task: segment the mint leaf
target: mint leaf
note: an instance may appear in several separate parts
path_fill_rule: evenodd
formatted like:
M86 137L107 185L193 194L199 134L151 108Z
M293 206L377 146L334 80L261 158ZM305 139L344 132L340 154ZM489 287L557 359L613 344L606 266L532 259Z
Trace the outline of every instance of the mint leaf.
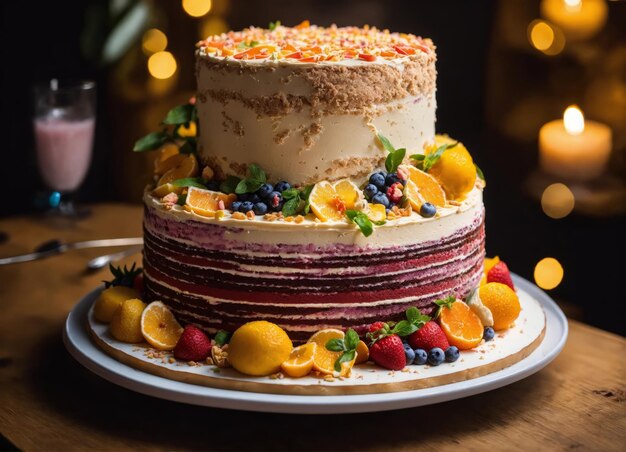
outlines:
M425 155L423 154L413 154L409 156L410 158L419 162L419 161L423 161L425 159Z
M419 329L417 325L412 323L407 320L402 320L395 325L391 332L396 334L402 337L407 336L411 334Z
M266 182L266 175L265 173L258 165L254 164L250 164L247 168L247 178L249 179L261 181L264 183Z
M345 351L336 361L334 367L335 371L340 372L341 372L341 365L343 362L347 362L351 361L355 358L356 352L356 350L348 350L350 351Z
M153 132L137 140L133 148L133 152L138 152L149 151L154 150L158 148L171 138L164 130L159 132Z
M281 193L284 200L285 199L291 199L297 197L299 197L299 191L295 188L290 188L286 190L285 190Z
M278 20L274 22L270 22L268 27L270 31L274 31L277 27L281 25L281 21L279 20Z
M449 308L453 307L452 306L456 301L456 297L452 295L448 296L448 297L434 301L434 302L438 307L434 316L434 318L437 318L444 307Z
M223 330L219 330L216 334L214 339L216 344L220 346L224 345L229 342L231 335L232 334L228 332Z
M332 339L328 341L326 345L326 349L332 351L336 352L345 351L346 349L343 339L337 339L339 338L335 339Z
M181 194L183 195L179 195L177 203L178 205L183 206L186 204L187 194Z
M406 310L406 317L408 321L412 323L416 321L419 318L420 314L419 310L415 307L411 307Z
M227 177L225 181L221 182L220 186L220 190L224 193L229 194L235 193L235 190L241 180L241 179L235 176L231 175L227 176Z
M196 178L186 178L178 179L170 183L176 187L193 187L205 189L208 188L204 184L204 180L198 177Z
M296 214L300 206L300 200L299 196L296 195L296 196L289 199L283 204L282 212L284 216L292 216Z
M186 104L184 105L176 106L168 112L164 120L163 119L163 124L170 125L176 125L185 124L189 123L192 119L195 106L190 104Z
M309 198L314 186L315 185L308 185L303 188L300 194L301 199L306 202L305 203L303 208L303 212L306 216L310 211L310 207Z
M351 328L346 331L345 336L345 345L348 350L352 349L356 349L360 340L358 334Z
M336 338L328 341L325 346L327 350L338 352L343 352L335 362L334 364L334 368L337 372L341 372L341 363L353 360L356 354L356 349L359 342L359 335L352 329L348 329L345 334L343 339Z
M347 210L346 215L350 220L358 226L361 231L366 237L370 236L373 232L373 225L371 221L366 214L360 211L352 210Z
M448 143L438 147L436 151L425 156L423 163L423 170L428 171L432 166L436 164L446 150L454 147L458 145L458 142L450 144Z
M484 181L486 180L483 172L476 163L474 165L476 169L477 176L482 180Z
M406 153L406 149L402 148L402 149L395 150L389 153L386 159L385 164L386 169L388 173L394 173L402 162L404 158Z
M385 149L390 153L394 152L395 148L394 147L386 137L379 133L378 135L377 133L377 137L381 143L384 148Z
M258 165L254 164L249 164L247 170L247 177L239 182L235 188L235 193L240 194L249 193L253 193L257 191L266 181L266 174Z

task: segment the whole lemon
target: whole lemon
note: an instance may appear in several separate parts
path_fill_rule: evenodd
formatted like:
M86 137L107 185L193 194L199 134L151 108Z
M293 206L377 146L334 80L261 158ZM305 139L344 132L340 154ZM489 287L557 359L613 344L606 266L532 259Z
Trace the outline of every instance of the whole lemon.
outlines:
M448 199L457 200L462 199L474 186L476 179L476 170L471 155L463 144L459 142L455 146L445 150L437 162L432 166L428 172L440 183L444 190ZM426 150L427 155L436 151L439 146L456 142L454 140L446 136L437 135L433 146L429 146Z
M136 298L140 296L135 289L124 286L112 286L102 291L99 297L95 303L93 313L96 320L106 323L110 322L115 312L122 303L126 300Z
M281 365L289 356L293 348L293 344L284 330L274 323L263 321L253 321L243 325L234 332L229 343L228 352L229 361L236 370L247 375L258 376L270 375L279 371Z
M112 336L122 342L135 343L144 342L144 337L141 328L141 319L143 311L147 305L138 299L130 299L124 301L117 309L113 315L109 326L110 332Z
M481 302L491 311L494 323L492 327L496 330L501 330L509 328L519 316L521 308L518 296L510 287L502 283L492 282L483 285L479 287L479 294Z

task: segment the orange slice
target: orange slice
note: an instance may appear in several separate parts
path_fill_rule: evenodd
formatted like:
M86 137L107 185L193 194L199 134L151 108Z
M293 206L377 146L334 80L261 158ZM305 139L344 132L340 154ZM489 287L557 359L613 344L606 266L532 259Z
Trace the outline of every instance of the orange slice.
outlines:
M172 182L179 179L193 177L197 176L199 173L199 165L196 156L193 154L179 154L183 157L179 161L173 162L175 165L169 169L162 175L157 184L157 186ZM173 156L169 159L180 158L177 156Z
M172 350L176 345L183 331L183 329L167 306L158 300L149 304L144 310L141 317L141 331L146 341L155 348L161 350Z
M342 330L334 329L324 329L313 334L307 343L314 343L317 345L313 355L313 368L321 373L333 375L337 373L334 368L335 363L343 352L334 352L327 349L326 345L330 339L343 339L345 335ZM340 376L345 376L349 375L357 357L351 361L342 363Z
M355 364L360 364L366 362L369 358L369 349L365 342L361 340L358 345L356 349L357 353L357 358L356 356Z
M161 198L169 194L170 193L174 193L178 194L182 193L183 189L183 187L177 187L169 183L166 183L155 188L152 193L153 195Z
M227 194L193 187L189 187L186 200L185 208L199 215L209 217L213 217L218 210L228 209L237 198L236 194ZM224 204L220 207L220 200Z
M308 375L311 371L313 367L314 355L317 345L314 341L297 347L292 350L287 360L281 364L282 371L287 375L294 378L299 378Z
M375 222L387 220L387 216L385 207L381 204L368 204L367 216L371 220Z
M512 325L519 315L521 308L517 294L508 286L504 284L495 282L490 282L479 287L479 295L483 305L487 307L492 313L494 323L493 326L495 330L501 330L509 328Z
M450 344L457 347L461 350L465 350L474 348L480 344L483 337L484 327L479 317L471 309L466 303L456 300L451 307L442 307L439 318L440 325L447 337Z
M163 174L174 166L176 166L172 164L174 160L167 164L165 162L171 158L177 156L182 156L179 152L179 146L175 143L169 142L162 145L159 149L157 156L154 161L154 173L158 175L162 175Z
M345 220L345 211L354 209L361 196L361 193L357 186L348 179L344 179L333 184L323 181L315 185L309 197L309 201L311 209L320 220L324 221L333 220L338 221Z
M439 207L444 207L446 203L446 198L444 190L434 177L410 165L401 165L401 171L408 175L408 179L405 188L404 193L414 210L418 211L423 203L428 202Z

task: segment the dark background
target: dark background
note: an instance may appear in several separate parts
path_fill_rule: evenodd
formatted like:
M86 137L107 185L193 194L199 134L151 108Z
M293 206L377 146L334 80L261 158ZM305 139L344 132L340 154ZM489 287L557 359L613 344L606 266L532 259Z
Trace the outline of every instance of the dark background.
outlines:
M513 271L532 281L534 265L545 256L556 257L563 265L566 274L561 285L549 293L574 317L621 334L626 334L626 226L624 214L594 217L573 213L561 220L554 220L543 214L541 207L523 188L526 178L537 165L536 132L526 140L516 140L501 133L487 105L506 106L512 96L525 96L523 80L539 83L548 76L545 60L532 53L503 49L497 26L504 9L520 1L356 1L323 0L309 1L245 1L231 0L225 16L231 29L239 29L252 24L264 25L279 18L286 25L295 24L306 18L317 24L359 25L364 24L431 37L437 46L438 57L437 130L462 140L486 174L488 185L485 195L487 210L487 250L489 255L500 255ZM34 157L30 89L34 83L52 78L88 78L96 80L99 86L98 122L93 162L89 174L78 195L83 202L118 200L139 202L136 196L124 188L125 168L135 163L121 136L137 137L146 132L136 125L135 116L141 115L141 108L118 101L111 66L102 67L88 61L82 54L79 38L85 26L86 7L99 2L40 2L35 6L29 2L2 2L2 160L0 176L4 193L0 217L33 212L33 199L42 189ZM191 19L183 14L178 1L155 1L165 19L174 49L187 49L188 57L179 59L180 92L193 91L193 46L198 38ZM623 31L626 15L624 2L609 2L610 16L603 37L613 43L626 43ZM563 96L565 105L578 101L575 83ZM522 0L525 8L539 12L538 3ZM519 76L508 81L499 75L507 72ZM151 103L149 99L142 106L149 111ZM615 172L623 180L623 167ZM168 103L161 98L153 105Z

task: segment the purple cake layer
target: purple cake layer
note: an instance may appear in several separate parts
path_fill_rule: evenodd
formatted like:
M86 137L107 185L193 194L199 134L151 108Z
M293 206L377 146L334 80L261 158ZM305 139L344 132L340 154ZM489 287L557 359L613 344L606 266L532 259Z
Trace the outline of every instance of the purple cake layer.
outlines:
M161 300L169 306L181 322L197 324L211 334L220 329L231 331L251 320L269 320L283 327L295 342L305 341L313 332L323 328L354 328L361 332L368 323L380 320L400 320L408 307L415 306L427 314L432 312L434 300L450 295L464 296L479 283L483 271L484 249L484 217L482 209L461 227L440 239L398 245L376 246L336 243L314 244L302 233L302 243L255 243L255 228L248 226L240 228L159 214L151 207L146 207L144 224L144 264L147 299Z

